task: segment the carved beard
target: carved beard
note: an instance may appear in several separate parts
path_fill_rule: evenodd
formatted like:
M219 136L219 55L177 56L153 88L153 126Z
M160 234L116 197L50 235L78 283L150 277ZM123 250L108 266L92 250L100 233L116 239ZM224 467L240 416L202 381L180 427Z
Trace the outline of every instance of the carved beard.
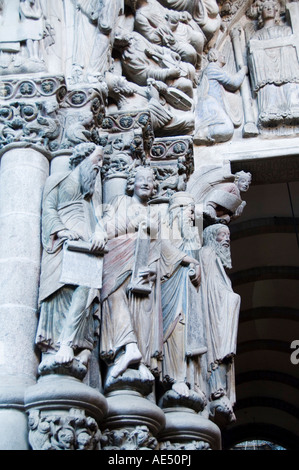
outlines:
M189 242L188 243L193 246L193 249L198 249L199 245L199 239L197 235L197 230L195 230L194 225L192 220L191 222L189 217L184 215L182 218L181 233L185 243Z
M230 247L223 246L223 243L225 242L215 242L215 247L217 256L219 257L224 267L230 269L232 268L231 258L231 254Z
M90 160L86 159L80 165L80 181L81 189L83 196L83 197L87 197L87 198L92 196L94 192L97 173L94 168L94 164L91 163Z

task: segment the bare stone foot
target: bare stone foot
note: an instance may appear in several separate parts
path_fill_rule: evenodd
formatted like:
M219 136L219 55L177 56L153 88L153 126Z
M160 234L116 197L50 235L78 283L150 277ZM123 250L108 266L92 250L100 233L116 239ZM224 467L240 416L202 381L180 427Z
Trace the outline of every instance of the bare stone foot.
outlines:
M54 362L58 364L66 364L71 362L74 358L74 353L73 349L69 346L62 344L57 352L54 357Z
M183 382L177 382L172 385L172 389L180 395L180 396L185 397L189 397L190 393L188 386Z
M84 350L83 350L76 356L80 361L83 365L87 366L89 361L89 359L91 355L91 351L87 349L86 349Z
M116 362L114 366L112 367L111 372L111 376L115 378L122 374L128 367L131 364L137 363L141 361L142 357L142 356L138 348L136 343L130 343L126 345L125 351Z
M141 363L139 367L139 371L140 373L141 379L145 381L153 381L155 380L153 375L150 371L145 365Z

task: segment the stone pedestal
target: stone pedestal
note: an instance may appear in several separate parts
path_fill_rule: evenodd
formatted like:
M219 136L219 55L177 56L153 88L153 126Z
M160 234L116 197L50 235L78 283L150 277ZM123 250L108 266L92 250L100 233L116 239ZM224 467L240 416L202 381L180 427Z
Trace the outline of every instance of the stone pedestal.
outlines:
M221 450L221 436L219 428L209 420L203 417L190 408L176 407L163 410L165 414L166 420L165 427L160 433L158 437L160 445L159 450Z
M101 435L98 425L104 418L108 409L107 402L104 396L95 389L86 385L76 378L70 376L57 374L50 374L41 377L36 384L26 390L25 399L25 406L29 416L29 441L33 450L101 450Z
M0 173L0 320L1 324L0 339L0 449L11 450L28 448L27 429L27 418L24 412L24 390L35 382L38 359L34 347L34 343L37 321L37 303L40 268L41 247L40 238L40 219L42 192L49 169L48 160L44 154L32 148L17 148L11 147L2 155Z
M163 411L152 401L142 396L139 392L132 390L120 390L108 393L107 398L109 411L106 419L102 426L103 433L102 442L102 446L103 450L154 450L158 449L158 442L156 437L163 428L165 424L165 417Z

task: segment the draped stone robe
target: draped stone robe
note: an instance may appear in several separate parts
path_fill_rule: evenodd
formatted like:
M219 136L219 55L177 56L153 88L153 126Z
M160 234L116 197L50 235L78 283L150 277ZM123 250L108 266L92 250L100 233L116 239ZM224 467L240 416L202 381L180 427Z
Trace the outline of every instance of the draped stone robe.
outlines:
M43 198L42 231L43 257L42 255L39 299L40 307L40 316L36 341L43 351L50 347L55 350L59 349L60 338L59 338L69 310L75 290L78 286L65 285L60 282L63 254L63 244L67 238L57 238L57 232L66 229L76 231L82 239L88 241L95 230L100 229L95 216L92 200L85 199L82 194L80 182L80 168L78 167L71 172L63 175L51 175L46 182ZM87 348L92 349L94 342L94 321L90 312L93 300L100 295L98 290L81 287L81 297L87 300L83 308L87 310L78 320L70 345L75 348Z
M199 291L199 306L202 312L204 319L205 342L207 347L207 353L204 358L206 361L206 383L212 374L221 364L225 363L232 364L232 359L236 353L238 323L240 306L240 296L232 291L231 281L227 275L220 259L216 254L214 248L207 246L203 246L200 251L199 256L201 268L201 285ZM229 399L234 403L234 375L231 367L230 372L226 378L227 384L213 385L226 390Z
M122 196L111 201L111 205L114 210L115 221L109 220L105 225L107 231L111 238L107 244L108 253L104 257L103 285L101 291L102 313L101 340L101 356L108 364L112 362L128 343L136 343L142 355L142 362L156 375L160 373L163 339L161 302L160 279L171 275L183 258L185 254L168 244L168 240L162 240L158 237L151 239L148 258L148 266L154 267L157 277L152 286L152 292L148 295L136 295L128 291L131 275L133 270L137 237L137 232L128 232L130 218L134 219L140 211L147 210L143 205L134 203L133 198L126 196Z

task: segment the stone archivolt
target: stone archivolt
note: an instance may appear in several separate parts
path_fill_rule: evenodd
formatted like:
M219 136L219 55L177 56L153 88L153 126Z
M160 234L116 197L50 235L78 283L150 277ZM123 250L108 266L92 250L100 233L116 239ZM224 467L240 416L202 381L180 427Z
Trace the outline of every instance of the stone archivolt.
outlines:
M240 193L248 190L252 178L249 173L232 174L227 163L203 165L193 151L237 139L256 138L267 131L297 133L297 2L288 4L282 17L277 2L159 0L43 0L2 0L0 7L0 131L1 171L16 171L21 162L29 173L28 149L40 162L44 176L31 181L42 229L41 235L34 235L42 245L42 263L35 267L34 294L24 291L23 304L29 305L26 296L32 295L30 308L38 314L38 324L32 320L30 336L39 349L38 368L34 354L26 351L32 381L17 388L17 376L12 382L11 408L27 412L29 419L29 441L32 449L163 449L220 449L220 430L234 419L234 361L240 299L233 291L226 271L231 267L229 222L242 214L245 204ZM294 55L292 72L286 65L274 74L268 65L278 57L289 63L285 49ZM9 393L4 389L1 409L7 407ZM35 246L34 259L40 259L40 247ZM13 211L17 212L20 201L12 200ZM14 303L12 294L1 308ZM13 243L7 247L8 258L13 253ZM4 362L3 375L10 367ZM16 35L10 25L18 26ZM23 434L23 446L29 445Z

